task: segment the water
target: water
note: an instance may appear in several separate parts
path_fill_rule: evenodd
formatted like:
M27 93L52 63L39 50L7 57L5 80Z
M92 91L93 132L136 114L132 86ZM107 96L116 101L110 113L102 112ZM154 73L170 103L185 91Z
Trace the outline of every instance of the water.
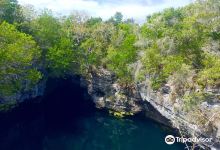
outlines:
M71 85L69 80L63 81L62 82L52 80L54 81L49 82L50 87L55 85L59 85L59 87L52 90L46 90L48 91L42 102L34 101L36 102L27 102L23 104L18 108L9 113L0 115L0 150L180 150L184 149L184 145L175 144L170 146L164 143L164 138L166 135L171 133L171 131L163 128L162 126L148 119L138 116L134 118L129 118L119 119L114 117L103 111L99 111L95 109L92 103L85 98L85 91L79 88L77 83Z

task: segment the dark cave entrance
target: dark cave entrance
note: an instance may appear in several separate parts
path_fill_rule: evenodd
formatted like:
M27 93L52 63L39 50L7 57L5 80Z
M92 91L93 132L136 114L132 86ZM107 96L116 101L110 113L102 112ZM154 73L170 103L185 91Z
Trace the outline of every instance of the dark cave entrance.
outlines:
M151 120L147 119L143 116L132 118L134 117L122 119L116 118L110 115L106 111L98 110L96 109L93 102L88 94L88 91L80 86L80 77L76 76L71 78L61 79L48 79L44 96L32 100L28 100L21 104L10 112L4 114L0 114L0 150L79 150L94 150L101 149L99 150L112 149L125 149L129 150L138 149L159 149L163 147L170 150L170 147L164 143L164 138L168 132L163 130ZM177 145L172 149L182 149L182 145Z
M49 79L47 82L47 86L44 98L43 99L43 109L45 112L45 116L48 120L57 125L62 124L60 123L66 124L69 120L73 120L73 118L83 117L83 116L92 114L96 110L91 98L86 89L80 86L80 77L78 76L77 76L65 79Z
M48 79L46 89L43 97L39 97L34 99L27 100L11 111L6 113L0 114L0 150L39 150L43 149L43 139L45 139L45 136L49 135L62 133L71 134L76 134L83 130L79 124L80 120L86 117L92 116L98 111L95 107L86 89L80 86L80 77L78 76L64 79Z

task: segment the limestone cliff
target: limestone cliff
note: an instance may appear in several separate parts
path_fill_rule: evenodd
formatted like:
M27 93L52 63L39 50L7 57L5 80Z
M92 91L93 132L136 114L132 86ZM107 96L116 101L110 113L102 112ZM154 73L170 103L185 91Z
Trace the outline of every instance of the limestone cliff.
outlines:
M146 77L146 81L125 87L121 86L117 81L117 78L110 72L102 68L90 74L88 80L82 79L83 86L87 86L89 94L92 96L94 102L98 108L104 108L112 110L117 112L136 113L142 112L148 117L166 125L179 129L181 135L186 137L190 136L195 137L209 137L213 138L212 143L197 143L201 146L212 148L220 149L220 120L219 116L220 112L220 104L218 101L220 91L218 88L214 89L204 89L208 92L212 94L209 101L211 103L203 102L197 109L197 111L189 112L185 112L181 106L183 105L183 101L177 97L173 96L174 86L169 82L164 86L157 91L153 91L151 87L149 86L148 77Z
M102 68L100 68L95 71L93 71L89 74L87 78L81 77L81 86L86 87L93 100L97 108L102 108L125 115L130 115L140 113L144 114L145 116L163 124L172 127L179 129L181 135L187 137L191 136L194 137L209 137L213 138L212 143L197 143L201 146L212 148L220 149L220 105L219 101L220 89L217 87L208 88L203 90L211 95L207 101L202 103L199 107L194 110L198 111L185 112L183 108L183 100L174 94L175 88L172 83L172 80L155 92L150 86L149 77L146 76L146 80L138 83L125 86L120 84L116 76L111 72ZM17 93L16 95L5 97L0 97L0 103L3 105L11 104L11 102L19 103L24 101L24 100L32 98L43 95L47 82L43 81L30 90L25 90L21 93ZM140 67L136 67L137 69Z
M38 97L38 96L42 96L44 93L44 92L46 85L46 80L42 80L42 81L38 83L38 84L31 88L24 88L26 87L25 84L23 90L20 91L12 95L7 96L5 95L0 95L0 111L6 111L14 107L18 104L26 100Z

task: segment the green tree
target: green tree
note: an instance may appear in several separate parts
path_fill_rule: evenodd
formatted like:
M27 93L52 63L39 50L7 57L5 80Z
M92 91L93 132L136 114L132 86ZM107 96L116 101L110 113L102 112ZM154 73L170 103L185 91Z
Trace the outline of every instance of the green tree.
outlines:
M86 21L86 24L90 27L91 27L102 22L102 19L100 17L96 18L92 18L94 17L91 18Z
M116 12L114 16L114 21L115 19L116 24L122 23L123 17L122 13L120 12Z
M42 77L40 70L39 72L40 64L41 52L35 41L33 40L31 36L27 35L16 30L15 26L9 24L4 21L0 26L0 82L0 97L9 96L23 91L27 91L37 84Z
M4 21L7 21L9 23L19 22L20 23L23 19L23 17L21 11L20 6L17 1L18 0L0 0L0 23Z
M108 20L107 23L111 23L115 25L117 25L121 23L122 23L123 17L122 13L120 12L116 12L115 15Z
M44 67L44 72L47 71L52 71L50 67L58 69L56 68L58 67L53 67L51 66L51 62L53 62L54 58L59 52L64 53L65 49L62 49L62 52L61 49L62 47L66 48L66 44L64 47L62 44L61 37L66 37L63 33L62 31L61 24L58 19L53 16L51 11L47 10L44 10L42 14L38 17L30 22L32 34L34 38L37 42L42 50L42 60L41 60ZM57 61L64 61L61 59L57 59L55 65L57 65ZM51 54L52 50L54 53L54 55ZM54 72L59 72L56 70L54 70ZM47 57L50 56L51 56L51 58ZM59 57L62 58L62 56Z
M120 81L127 84L129 82L131 82L132 78L131 71L129 67L130 64L136 61L137 53L137 51L135 47L134 48L134 44L136 40L136 36L133 32L134 30L132 25L128 24L120 24L119 27L118 32L113 36L112 40L113 40L111 45L109 47L107 57L107 67L111 70L116 73L116 74L120 79Z
M199 75L198 81L201 85L206 86L215 86L215 85L220 83L220 57L210 54L208 54L206 53L202 63L203 63L204 67L204 69L200 70L201 71L197 74Z
M49 10L44 10L42 14L37 18L32 21L31 23L31 27L33 30L33 36L43 50L47 49L51 47L59 41L61 33L61 26L59 20L53 16L51 11Z
M47 69L48 67L49 73L53 76L58 77L62 77L66 75L70 75L72 74L74 70L73 66L74 52L72 48L72 44L70 39L66 38L62 38L59 43L58 43L52 47L48 49L48 51L46 55L47 65Z

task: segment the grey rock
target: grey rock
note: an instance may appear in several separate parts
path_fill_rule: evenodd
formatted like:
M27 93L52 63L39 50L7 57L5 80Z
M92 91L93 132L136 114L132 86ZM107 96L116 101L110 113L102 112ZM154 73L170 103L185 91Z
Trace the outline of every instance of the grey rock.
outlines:
M163 86L162 88L162 92L165 94L169 94L170 92L170 87L168 86Z
M179 129L179 131L187 134L187 136L210 137L213 139L213 144L212 146L205 143L198 143L201 147L218 148L220 147L220 120L211 120L213 125L210 124L208 128L204 126L200 126L191 122L188 117L186 113L182 110L183 100L177 98L171 101L171 98L173 87L168 84L163 87L158 91L153 91L149 85L147 77L145 82L142 82L132 86L133 87L129 89L124 87L120 85L115 77L111 72L101 68L96 73L92 73L89 79L84 79L83 83L87 83L86 86L88 89L89 93L92 97L94 102L98 108L104 108L116 111L130 112L134 113L144 113L146 117L150 118L165 125ZM214 109L215 111L219 110L218 116L220 113L220 106L216 102L212 104L208 103L201 103L201 111L208 109L209 114L210 118L214 113ZM214 94L218 93L218 90L209 89L207 92ZM208 101L216 101L216 95Z

